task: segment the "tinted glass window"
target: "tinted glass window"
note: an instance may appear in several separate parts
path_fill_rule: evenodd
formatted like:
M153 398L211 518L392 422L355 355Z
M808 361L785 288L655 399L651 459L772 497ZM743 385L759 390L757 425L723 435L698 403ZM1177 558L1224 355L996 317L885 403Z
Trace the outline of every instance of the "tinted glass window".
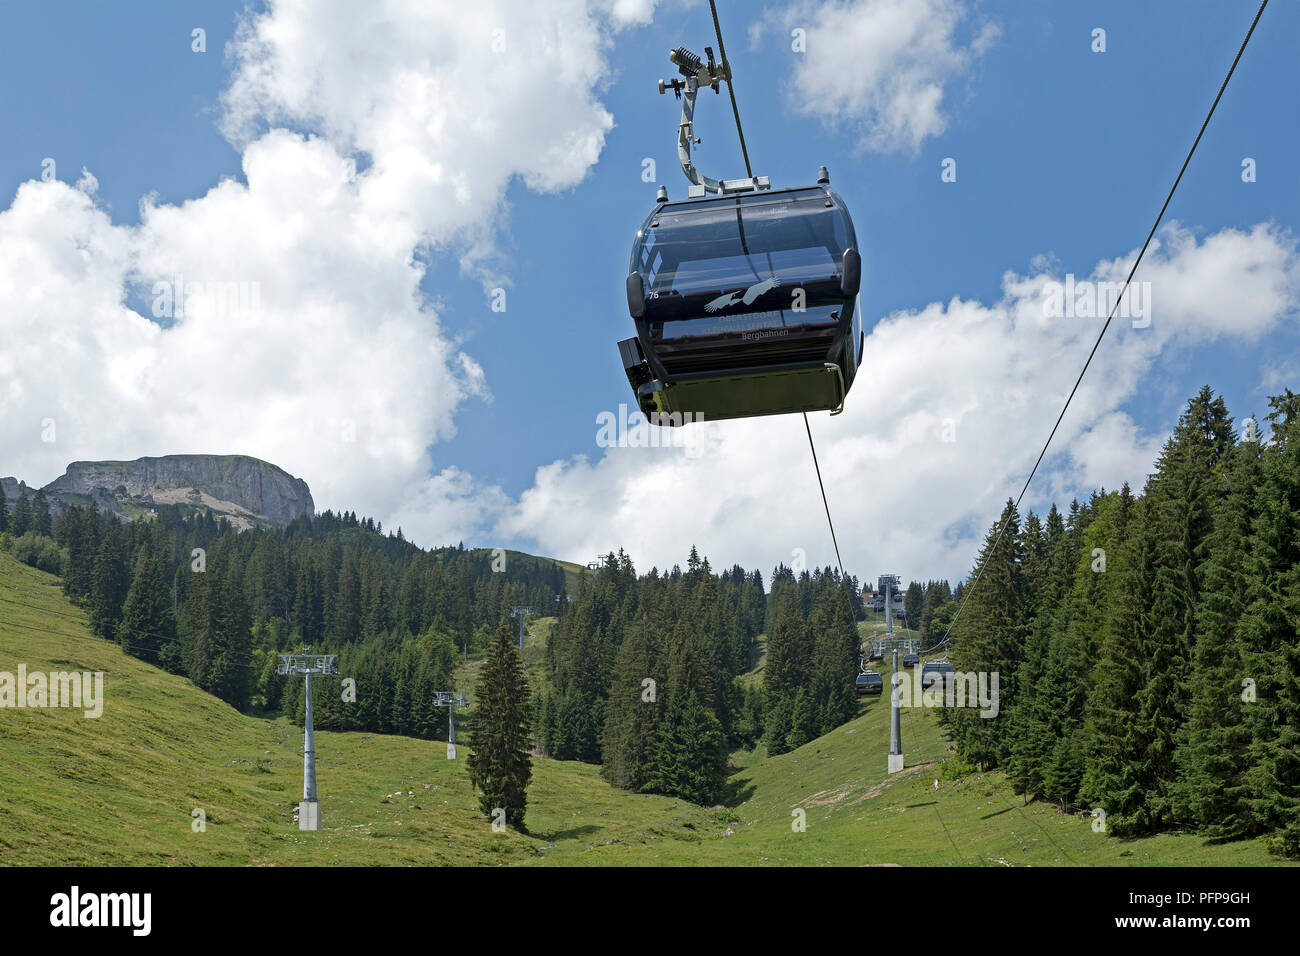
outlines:
M775 287L838 278L846 237L845 222L820 189L813 189L767 196L760 195L664 207L643 240L637 262L650 298L743 290L746 301L735 305L758 310L772 305L757 299ZM765 282L768 289L754 289Z
M833 330L838 321L839 311L838 307L818 307L799 312L779 310L721 315L659 323L652 325L652 336L657 340L670 340L735 334L743 341L760 341L766 338L778 338L786 331L822 328Z

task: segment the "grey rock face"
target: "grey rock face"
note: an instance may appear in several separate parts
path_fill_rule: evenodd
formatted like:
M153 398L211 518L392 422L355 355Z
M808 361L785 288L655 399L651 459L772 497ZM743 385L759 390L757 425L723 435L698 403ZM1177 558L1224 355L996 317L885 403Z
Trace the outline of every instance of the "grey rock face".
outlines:
M131 499L148 504L206 504L218 513L228 514L241 525L257 517L283 527L299 516L314 514L314 502L306 482L269 463L247 456L174 455L130 461L76 462L69 465L65 474L45 487L46 495L62 504L71 496L91 497L100 502L101 508L110 500L119 505Z

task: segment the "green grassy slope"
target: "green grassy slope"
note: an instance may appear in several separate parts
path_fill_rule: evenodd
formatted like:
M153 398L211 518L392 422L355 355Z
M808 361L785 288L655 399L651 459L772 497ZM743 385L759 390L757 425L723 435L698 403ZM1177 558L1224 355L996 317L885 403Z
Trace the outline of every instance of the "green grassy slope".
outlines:
M143 864L354 864L522 863L583 852L612 840L653 841L708 825L708 812L669 798L623 794L605 785L596 767L537 758L528 814L529 835L493 833L470 790L463 759L447 761L444 744L383 735L317 732L318 785L326 830L302 834L291 820L302 786L301 730L286 721L245 717L180 678L158 671L87 633L83 615L65 601L54 579L0 554L0 671L92 670L105 672L104 716L87 720L80 711L0 709L0 864L110 863ZM191 810L206 812L207 832L193 832Z
M735 794L733 834L688 846L681 844L600 847L577 862L776 865L1220 865L1273 863L1261 841L1214 846L1191 834L1122 841L1093 832L1090 820L1038 803L1026 806L999 772L948 779L942 763L952 758L933 712L904 708L901 726L907 770L891 777L887 772L889 701L887 694L864 703L864 715L795 751L775 757L754 754L731 778ZM806 830L795 832L793 809L804 809Z
M291 816L302 791L301 730L284 721L243 716L184 680L149 667L87 633L84 616L65 601L55 579L0 554L0 671L92 670L105 672L105 712L96 720L71 710L0 709L0 864L102 863L283 865L340 863L359 864L813 864L922 863L945 864L1272 863L1259 841L1212 847L1188 834L1124 842L1093 833L1087 821L1040 805L1022 807L999 773L946 781L935 763L949 757L933 713L906 710L902 727L908 764L917 768L887 780L888 697L868 699L860 718L788 755L739 754L727 809L707 810L669 798L621 793L606 786L595 766L536 758L527 819L530 834L493 834L469 787L463 760L447 761L444 744L371 734L317 733L318 780L325 830L300 834ZM540 620L530 634L529 652L537 656L550 624ZM793 832L791 810L806 810L806 832ZM206 812L207 832L193 832L191 810Z

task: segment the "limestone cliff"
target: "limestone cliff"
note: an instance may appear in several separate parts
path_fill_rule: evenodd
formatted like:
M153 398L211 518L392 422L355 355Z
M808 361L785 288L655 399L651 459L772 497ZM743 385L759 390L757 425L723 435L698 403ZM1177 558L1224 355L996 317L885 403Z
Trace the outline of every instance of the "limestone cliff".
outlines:
M130 517L147 513L157 504L187 504L204 507L229 518L239 527L247 527L260 519L282 527L298 516L314 514L314 504L308 485L274 465L248 456L173 455L125 461L75 462L69 465L65 474L43 488L53 507L60 510L75 502L86 504L93 498L102 508ZM18 483L6 478L2 484L7 497L17 498Z

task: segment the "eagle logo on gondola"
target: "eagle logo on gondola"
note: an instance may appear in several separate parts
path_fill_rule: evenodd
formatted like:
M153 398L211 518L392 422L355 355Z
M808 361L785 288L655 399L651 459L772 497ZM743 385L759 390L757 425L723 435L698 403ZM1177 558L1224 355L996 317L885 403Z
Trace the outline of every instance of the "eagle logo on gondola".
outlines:
M710 313L717 312L742 302L747 306L751 304L764 294L779 285L779 278L773 275L749 287L743 293L737 292L725 294L714 299L704 305L704 311Z

